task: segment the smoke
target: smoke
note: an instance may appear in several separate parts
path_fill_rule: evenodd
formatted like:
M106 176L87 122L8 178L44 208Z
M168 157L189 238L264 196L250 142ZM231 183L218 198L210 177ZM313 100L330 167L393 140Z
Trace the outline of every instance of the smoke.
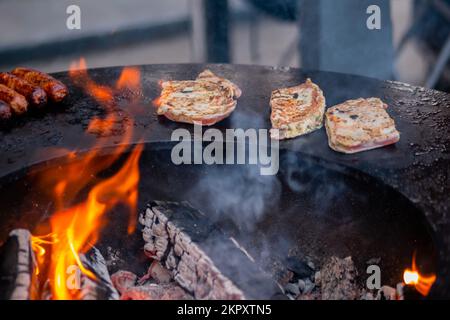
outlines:
M347 188L342 179L337 179L336 174L319 165L311 159L305 157L298 153L286 153L281 158L281 178L287 186L290 192L294 193L297 198L306 200L310 209L309 212L316 215L325 215L330 211L332 206L341 199L343 194Z
M259 165L236 165L234 166L227 166L215 167L192 188L186 198L195 203L203 203L205 208L215 221L222 220L231 220L236 227L249 231L253 231L257 223L263 219L264 213L278 203L281 193L281 186L280 182L276 176L264 176L260 175Z

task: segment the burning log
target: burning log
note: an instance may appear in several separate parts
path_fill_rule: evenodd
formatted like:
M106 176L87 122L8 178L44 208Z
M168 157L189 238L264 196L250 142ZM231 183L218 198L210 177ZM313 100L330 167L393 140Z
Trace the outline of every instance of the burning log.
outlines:
M16 229L11 232L7 240L0 249L0 300L8 300L52 299L50 279L37 279L44 276L47 273L37 269L36 254L33 248L33 238L29 231L24 229ZM119 296L110 279L104 258L96 248L92 248L86 255L80 255L80 260L85 268L91 272L95 276L95 280L90 278L79 270L75 273L73 289L76 293L74 298L82 300L101 299L118 299ZM39 289L39 284L42 284L42 289Z
M179 285L190 293L197 299L268 299L280 292L280 289L270 276L262 272L254 262L238 245L210 222L206 216L186 203L162 202L156 201L149 204L146 210L140 217L140 222L144 226L143 237L146 243L144 249L147 256L158 261L170 271Z
M0 249L0 300L28 300L36 292L32 288L32 279L35 275L36 262L31 242L31 235L29 231L24 229L16 229L16 230L11 231L7 240Z
M66 280L66 284L70 287L69 289L72 295L72 299L79 300L119 300L119 295L109 275L105 261L99 250L93 247L85 254L80 254L79 258L83 266L87 271L92 273L95 278L90 277L79 269L78 266L74 266L74 271L71 278L73 281ZM49 300L53 299L50 281L47 279L44 284L41 299L45 300Z
M82 272L80 281L81 287L77 298L80 300L119 300L119 295L111 279L104 259L99 250L94 247L86 254L80 254L80 260L85 267L95 275L95 279L92 279Z

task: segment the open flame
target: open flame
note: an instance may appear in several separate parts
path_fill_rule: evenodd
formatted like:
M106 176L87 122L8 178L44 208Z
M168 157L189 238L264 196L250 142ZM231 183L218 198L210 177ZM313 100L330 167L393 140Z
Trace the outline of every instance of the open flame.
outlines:
M51 187L55 203L56 211L50 218L51 233L45 236L32 236L32 246L37 258L36 276L46 269L45 279L49 281L52 299L76 299L76 292L67 285L67 269L75 264L82 273L93 280L96 276L81 263L79 255L87 252L97 241L105 221L105 214L119 204L125 205L129 212L129 218L128 233L133 232L136 226L136 210L138 195L139 169L138 162L143 149L141 143L134 148L118 172L107 178L99 178L99 174L121 159L127 150L133 134L132 129L134 125L129 125L122 136L121 140L108 155L100 154L102 143L100 139L87 154L77 160L77 152L72 152L67 156L69 164L58 168L42 177L40 183L46 188ZM117 114L114 110L114 96L123 89L140 90L140 71L136 68L124 68L114 88L97 84L88 76L85 59L81 59L78 63L73 64L70 69L69 74L74 84L82 88L99 103L104 107L108 114L103 118L94 118L90 123L87 130L108 131L118 120ZM89 191L85 200L79 203L74 203L84 189Z
M404 284L414 286L419 293L424 296L427 296L430 290L436 279L436 275L433 274L426 276L419 273L416 263L416 258L414 254L411 269L405 269L403 276Z

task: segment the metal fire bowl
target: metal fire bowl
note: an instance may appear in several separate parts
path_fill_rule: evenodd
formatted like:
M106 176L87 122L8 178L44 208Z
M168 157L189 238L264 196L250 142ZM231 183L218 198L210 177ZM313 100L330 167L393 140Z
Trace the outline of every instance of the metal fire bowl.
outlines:
M450 94L407 85L344 74L252 66L187 64L183 65L141 65L143 90L140 102L131 103L127 95L115 98L120 117L111 135L99 136L85 131L91 119L105 114L101 105L72 84L67 72L54 75L70 86L70 97L62 104L20 119L0 132L0 222L0 236L3 240L12 227L25 226L31 229L51 211L51 204L26 176L30 169L44 171L56 165L63 165L65 155L72 150L87 151L100 140L106 153L119 142L131 119L135 119L133 143L144 142L146 146L141 162L140 206L150 199L190 201L253 248L256 253L276 252L282 256L295 249L316 259L333 255L351 255L363 265L365 258L382 257L388 271L385 282L399 280L399 268L408 266L414 250L431 261L438 278L429 297L436 298L450 297L450 219L448 215L450 204L450 124ZM401 135L401 141L395 145L353 155L337 154L328 147L325 130L321 129L309 135L280 143L280 173L274 178L276 187L272 190L273 182L254 174L252 166L176 166L170 163L171 133L177 128L193 129L191 125L178 124L156 116L151 101L159 95L159 79L192 79L206 67L238 84L244 90L236 111L228 118L213 127L222 130L229 128L270 128L268 103L271 91L277 88L296 85L309 77L323 89L328 106L359 97L379 97L385 101ZM89 74L98 83L112 86L120 74L122 67L89 70ZM234 213L238 205L255 214L246 218ZM116 234L123 224L114 223L104 233ZM220 187L224 195L232 197L229 202L240 201L232 207L221 198ZM238 196L248 189L248 202ZM233 184L225 177L242 178ZM195 189L201 189L203 196L199 196ZM244 191L230 193L231 188ZM117 223L119 218L110 218Z

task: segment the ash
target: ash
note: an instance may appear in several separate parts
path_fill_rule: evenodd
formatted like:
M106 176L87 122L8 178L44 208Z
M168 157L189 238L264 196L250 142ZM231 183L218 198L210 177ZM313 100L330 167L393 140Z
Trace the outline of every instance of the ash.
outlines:
M320 268L316 268L314 263L308 257L301 259L295 256L287 258L285 263L281 263L279 259L272 261L272 273L283 288L286 298L293 300L403 300L403 285L399 284L394 288L387 286L383 286L378 290L370 290L365 287L358 278L358 273L354 263L351 257L341 258L333 256L327 260Z

